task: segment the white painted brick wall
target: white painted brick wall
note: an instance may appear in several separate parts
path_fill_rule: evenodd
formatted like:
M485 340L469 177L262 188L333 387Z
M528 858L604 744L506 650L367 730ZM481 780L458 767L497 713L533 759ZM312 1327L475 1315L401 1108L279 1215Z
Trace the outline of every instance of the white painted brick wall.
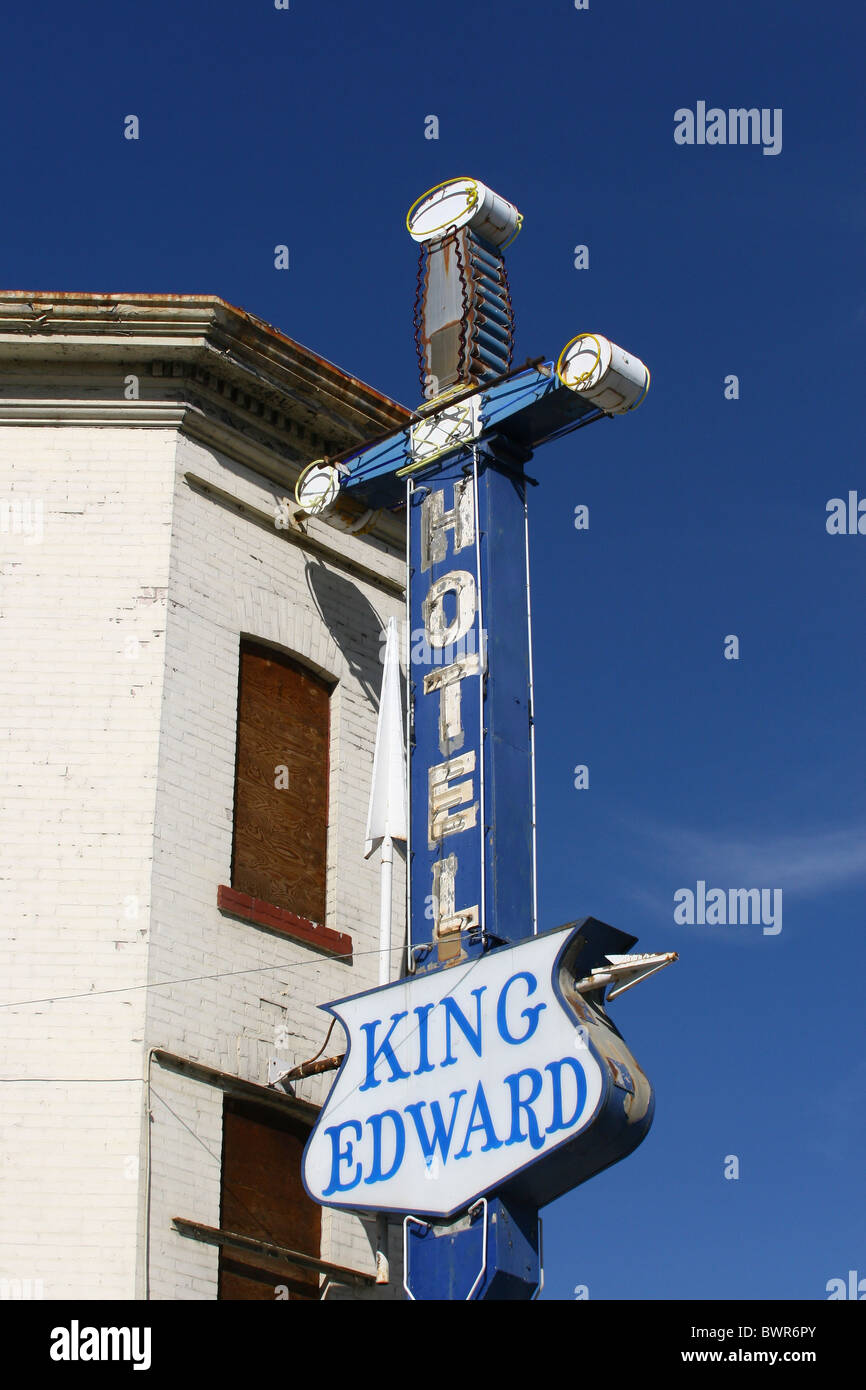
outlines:
M312 1056L322 1043L329 1020L316 1006L377 983L379 862L362 858L381 671L380 631L392 613L402 616L402 602L372 582L365 583L293 545L276 527L270 532L189 486L182 475L189 471L260 510L274 512L274 487L247 469L184 437L179 440L156 825L150 970L151 980L208 977L148 991L147 1042L264 1084L278 1026L285 1027L289 1044L279 1049L288 1066ZM356 952L351 964L335 960L253 925L223 915L216 907L217 885L230 883L239 641L241 634L274 643L337 680L331 704L331 773L326 926L351 934ZM325 1212L323 1258L372 1273L374 1256L364 1226L356 1218ZM173 1261L193 1243L163 1230L152 1243L151 1286L154 1297L178 1297ZM395 945L403 940L405 879L401 861L394 876ZM309 1079L298 1087L298 1095L321 1103L333 1079L333 1074ZM218 1192L209 1217L180 1209L172 1212L217 1225ZM402 560L385 556L380 567L402 581ZM209 1260L206 1246L192 1246L193 1257ZM177 1145L187 1144L181 1126L174 1126ZM160 1143L167 1149L174 1141L168 1127ZM331 1044L343 1045L338 1028Z
M42 538L0 530L3 662L0 727L3 744L0 824L3 1068L3 1132L0 1171L0 1276L42 1278L45 1297L126 1298L134 1296L140 1193L137 1171L142 1130L145 993L149 921L149 890L162 681L175 435L169 430L30 428L4 426L0 432L0 501L38 500L42 508Z
M188 469L269 513L279 490L257 474L169 429L57 427L0 430L0 498L43 500L42 538L14 533L23 509L0 511L6 669L0 713L3 756L2 897L4 1034L3 1099L6 1121L0 1165L0 1278L42 1279L46 1297L144 1298L193 1299L216 1297L217 1251L174 1232L173 1215L218 1225L222 1093L153 1064L151 1068L150 1265L146 1268L146 1054L159 1047L263 1084L279 1025L287 1031L287 1067L318 1050L329 1020L316 1006L376 984L379 860L362 858L380 679L380 629L403 603L379 585L359 579L192 489L182 476ZM327 926L353 936L355 959L347 964L218 911L217 886L230 882L239 635L275 643L333 677ZM372 1237L357 1218L325 1211L322 1256L353 1268L373 1271ZM404 870L398 857L394 887L394 946L404 942ZM298 1094L320 1103L334 1078L330 1074L301 1083ZM376 566L402 582L402 557L376 553ZM340 541L356 557L370 552L364 541ZM399 1297L399 1260L393 1285L373 1296ZM331 1287L328 1298L356 1297L358 1292Z

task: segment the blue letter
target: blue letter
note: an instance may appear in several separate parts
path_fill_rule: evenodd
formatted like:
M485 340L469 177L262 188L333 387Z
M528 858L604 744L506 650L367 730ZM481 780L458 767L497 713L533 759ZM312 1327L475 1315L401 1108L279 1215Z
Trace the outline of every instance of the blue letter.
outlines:
M367 1063L365 1080L358 1088L362 1091L376 1087L381 1083L374 1076L375 1068L380 1056L384 1056L388 1062L392 1073L388 1080L405 1079L410 1075L400 1067L389 1040L398 1022L407 1016L406 1011L392 1015L391 1026L379 1047L375 1047L375 1032L382 1020L378 1020L360 1025L366 1035L367 1047Z
M352 1164L354 1152L352 1139L347 1140L345 1148L339 1149L339 1138L341 1130L345 1128L353 1128L359 1141L362 1136L362 1129L359 1121L351 1120L326 1129L324 1133L331 1137L332 1147L332 1170L329 1186L323 1190L322 1196L326 1197L337 1191L348 1191L355 1187L361 1179L362 1170L361 1163L357 1164L354 1177L349 1182L341 1183L339 1179L339 1167L342 1162Z
M551 1073L553 1084L553 1115L551 1123L546 1130L547 1134L570 1127L575 1121L582 1110L586 1099L586 1079L583 1067L573 1059L567 1056L560 1060L546 1065L545 1069ZM562 1118L562 1069L566 1064L574 1070L577 1083L577 1103L573 1114L567 1121Z
M367 1122L373 1131L373 1157L370 1175L365 1180L366 1184L388 1180L393 1176L401 1165L405 1150L405 1133L402 1119L398 1112L389 1109L368 1118ZM393 1121L395 1132L395 1157L388 1172L383 1172L381 1164L382 1156L382 1121L387 1117Z
M460 1099L466 1094L465 1090L451 1092L452 1110L450 1122L446 1129L439 1102L434 1100L430 1105L433 1122L433 1137L429 1139L421 1112L427 1103L423 1101L410 1104L405 1107L406 1111L413 1119L424 1156L428 1163L433 1160L437 1146L440 1149L443 1163L447 1161L448 1154L455 1124Z
M469 1138L475 1129L484 1129L486 1136L486 1141L482 1146L480 1152L485 1152L502 1146L502 1142L497 1138L482 1085L479 1081L470 1114L463 1149L455 1155L455 1159L470 1157ZM477 1123L474 1118L477 1110L480 1118Z
M541 1073L531 1067L504 1078L511 1089L512 1115L512 1124L510 1136L505 1143L509 1145L521 1142L528 1137L534 1150L543 1146L544 1140L539 1130L535 1114L530 1107L540 1094L542 1083ZM525 1076L530 1078L531 1089L528 1098L519 1100L520 1080ZM520 1125L520 1110L525 1110L527 1115L528 1133L524 1134Z
M500 1034L504 1041L511 1044L519 1044L529 1039L537 1029L539 1013L548 1006L544 1003L522 1010L521 1017L528 1020L526 1031L519 1037L513 1036L509 1030L506 1011L508 990L515 981L522 980L527 982L529 995L533 994L538 986L534 976L528 972L520 972L510 978L502 988L497 1007L497 1023Z
M473 1031L470 1024L452 997L447 996L442 1001L446 1014L445 1022L446 1036L446 1054L441 1066L456 1064L457 1058L451 1055L451 1021L453 1016L478 1057L482 1055L482 1044L481 995L486 991L486 985L471 991L472 995L476 997L477 1013L476 1029Z
M435 1070L434 1066L429 1062L428 1053L428 1015L435 1005L431 1003L416 1007L413 1011L419 1018L419 1065L412 1074L416 1075Z

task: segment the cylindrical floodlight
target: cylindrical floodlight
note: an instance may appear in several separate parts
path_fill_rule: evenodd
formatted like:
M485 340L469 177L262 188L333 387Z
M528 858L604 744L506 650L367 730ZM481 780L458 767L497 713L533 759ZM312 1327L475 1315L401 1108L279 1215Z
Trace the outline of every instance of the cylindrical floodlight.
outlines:
M340 491L340 477L338 469L318 458L304 468L298 478L295 488L295 501L309 515L319 516L330 509L336 501Z
M601 335L586 332L572 339L562 351L556 366L556 373L563 385L585 397L609 414L625 413L636 408L643 400L649 388L650 374L644 363Z
M418 198L408 212L406 222L409 233L416 242L423 243L435 240L452 228L470 227L477 236L497 247L505 247L519 232L523 219L516 207L479 181L468 177L460 177L438 185Z
M299 475L295 488L295 500L305 515L317 517L342 531L353 534L361 534L369 528L376 516L375 509L365 509L354 500L341 495L341 475L337 467L319 458L306 466Z

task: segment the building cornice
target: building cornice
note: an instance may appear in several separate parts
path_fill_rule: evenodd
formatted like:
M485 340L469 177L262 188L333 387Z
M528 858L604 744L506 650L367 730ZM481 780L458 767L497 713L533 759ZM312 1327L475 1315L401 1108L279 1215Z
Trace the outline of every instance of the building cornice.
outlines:
M233 355L237 364L254 374L267 366L271 385L282 390L300 389L305 398L312 392L328 403L339 418L360 429L359 443L372 434L402 425L410 414L402 406L285 335L265 321L214 296L0 291L0 357L17 347L24 357L42 356L48 358L71 352L86 355L140 355L144 346L151 357L175 357L180 350L210 345L224 356Z
M59 425L176 427L290 489L301 468L316 457L337 454L407 423L411 412L254 316L214 296L0 291L0 423L34 426ZM402 528L386 515L374 530L392 545L398 543ZM127 399L130 376L135 378L134 399Z

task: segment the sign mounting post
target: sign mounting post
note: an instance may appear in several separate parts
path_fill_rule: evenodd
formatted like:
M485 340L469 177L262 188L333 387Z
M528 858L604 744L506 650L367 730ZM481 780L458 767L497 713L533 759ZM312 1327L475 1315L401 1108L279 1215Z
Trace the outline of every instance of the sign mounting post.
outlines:
M523 224L517 208L475 180L461 177L436 187L412 205L406 223L421 252L415 319L417 351L427 401L408 428L335 461L318 461L302 474L296 495L300 507L327 517L348 493L369 507L406 505L409 546L409 974L402 981L328 1006L347 1030L349 1050L305 1153L304 1184L319 1202L403 1219L406 1293L412 1299L527 1299L541 1288L538 1209L636 1148L652 1123L653 1089L603 1008L606 988L615 994L675 959L674 953L632 956L636 938L591 917L539 935L536 917L533 712L525 466L540 443L593 421L632 410L645 396L650 376L644 364L598 334L579 334L552 360L512 371L513 317L503 252Z

